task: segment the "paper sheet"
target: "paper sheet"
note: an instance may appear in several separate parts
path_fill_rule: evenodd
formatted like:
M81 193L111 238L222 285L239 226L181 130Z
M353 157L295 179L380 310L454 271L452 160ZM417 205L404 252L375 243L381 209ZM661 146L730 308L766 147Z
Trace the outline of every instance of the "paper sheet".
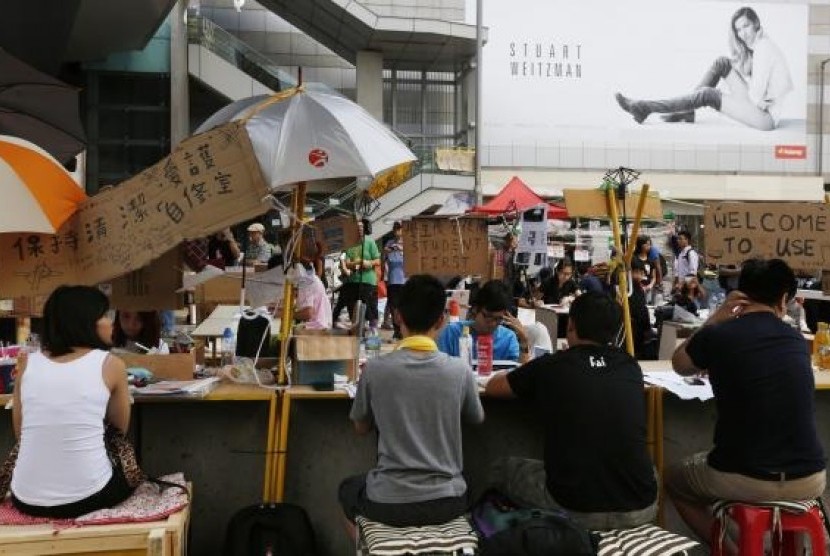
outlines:
M673 371L645 371L644 376L645 382L668 390L684 400L697 399L704 401L711 399L714 397L711 385L708 378L702 378L698 380L703 384L688 384L686 378Z

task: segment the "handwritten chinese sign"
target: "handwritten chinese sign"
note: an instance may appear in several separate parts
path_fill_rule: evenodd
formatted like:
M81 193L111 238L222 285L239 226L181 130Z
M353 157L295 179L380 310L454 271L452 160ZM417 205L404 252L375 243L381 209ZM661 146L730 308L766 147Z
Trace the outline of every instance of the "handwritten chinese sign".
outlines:
M262 202L267 189L244 127L233 122L186 140L169 156L130 179L87 200L55 235L35 234L0 234L0 297L45 295L61 284L95 284L143 267L166 252L176 247L184 239L202 237L265 211L267 207Z
M741 264L744 260L755 257L785 259L793 268L810 270L830 267L830 205L817 203L706 203L704 215L704 232L707 264Z
M416 217L403 223L404 261L406 275L423 274L423 273L443 276L474 275L489 276L489 245L486 218L468 217L453 219L442 217Z

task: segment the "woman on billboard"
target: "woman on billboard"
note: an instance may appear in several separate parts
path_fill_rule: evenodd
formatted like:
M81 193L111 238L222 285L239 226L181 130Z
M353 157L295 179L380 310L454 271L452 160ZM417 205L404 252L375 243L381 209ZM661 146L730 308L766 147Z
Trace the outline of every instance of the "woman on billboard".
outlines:
M731 57L720 57L716 59L694 91L688 95L662 100L632 100L617 92L616 100L623 109L631 114L637 123L641 123L652 113L666 114L662 117L665 122L695 122L695 109L710 107L739 122L758 130L767 131L777 128L780 119L784 98L793 88L789 69L780 50L764 32L757 14L752 8L742 7L733 14L729 34ZM728 85L728 93L716 88L721 79Z

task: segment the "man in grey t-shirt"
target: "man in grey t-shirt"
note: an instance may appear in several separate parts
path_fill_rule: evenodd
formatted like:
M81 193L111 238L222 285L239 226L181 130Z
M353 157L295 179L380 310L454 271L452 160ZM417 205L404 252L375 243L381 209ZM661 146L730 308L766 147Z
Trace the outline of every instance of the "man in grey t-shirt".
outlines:
M444 523L465 513L467 507L466 484L462 474L463 465L461 430L462 419L472 423L482 423L484 416L474 375L467 363L438 351L434 340L443 324L445 294L442 284L433 276L419 275L410 278L403 286L394 316L401 329L404 338L395 352L368 361L361 377L350 415L358 433L365 434L378 424L378 464L366 474L348 478L340 485L339 500L350 522L358 515L393 526L418 526Z

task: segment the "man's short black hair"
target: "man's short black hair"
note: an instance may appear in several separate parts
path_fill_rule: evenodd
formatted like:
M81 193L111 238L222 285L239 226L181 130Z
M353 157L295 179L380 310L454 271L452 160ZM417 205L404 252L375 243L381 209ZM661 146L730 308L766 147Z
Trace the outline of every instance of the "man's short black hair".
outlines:
M55 357L71 353L75 347L108 350L110 345L98 336L97 322L109 311L109 300L98 288L87 286L70 286L64 285L54 290L47 300L43 310L43 348Z
M577 336L582 340L592 341L602 345L610 344L616 338L622 323L622 312L619 304L609 296L603 293L593 292L587 292L575 298L570 307L569 318L574 324Z
M677 235L680 237L680 236L685 237L690 244L692 238L690 232L686 230L680 230Z
M512 299L511 292L506 284L500 280L490 280L481 286L472 302L473 307L477 309L484 309L490 312L507 311L512 305Z
M446 293L442 284L438 279L430 275L423 274L411 276L403 285L398 295L397 311L410 333L424 333L430 330L439 320L443 314L446 301Z
M362 218L360 221L363 227L363 231L366 236L368 236L372 234L372 222L367 218Z
M786 293L786 302L795 296L797 289L797 280L794 272L783 259L768 259L755 258L745 261L742 265L737 288L752 300L770 306L775 305Z

